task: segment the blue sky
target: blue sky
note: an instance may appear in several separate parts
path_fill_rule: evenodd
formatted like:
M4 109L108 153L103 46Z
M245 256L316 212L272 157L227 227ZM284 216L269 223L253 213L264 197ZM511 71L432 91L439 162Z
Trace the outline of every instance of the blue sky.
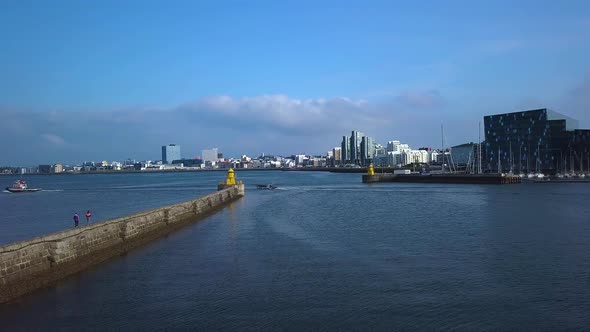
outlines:
M446 140L453 145L477 139L477 124L483 115L545 106L579 119L583 128L590 128L590 2L586 1L425 1L421 2L231 1L1 1L0 6L0 112L0 165L131 158L158 159L161 144L180 143L183 157L197 156L203 148L217 147L230 156L265 153L323 153L340 143L341 136L356 128L380 140L400 139L415 147L440 145L440 125L444 123Z

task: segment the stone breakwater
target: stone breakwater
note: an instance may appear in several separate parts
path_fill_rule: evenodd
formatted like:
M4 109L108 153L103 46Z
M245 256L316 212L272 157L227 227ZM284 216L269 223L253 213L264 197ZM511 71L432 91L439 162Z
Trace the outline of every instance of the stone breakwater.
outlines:
M6 302L39 288L54 284L56 281L113 257L124 253L133 248L157 238L178 228L215 212L230 203L244 196L244 185L241 183L196 199L93 224L88 226L59 232L7 245L0 247L0 303Z

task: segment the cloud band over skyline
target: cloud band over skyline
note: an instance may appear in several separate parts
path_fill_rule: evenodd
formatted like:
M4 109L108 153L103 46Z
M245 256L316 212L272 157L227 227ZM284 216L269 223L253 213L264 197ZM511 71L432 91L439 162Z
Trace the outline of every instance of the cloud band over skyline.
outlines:
M261 153L286 154L297 153L322 154L340 143L342 135L350 135L350 130L359 130L383 143L392 139L402 140L416 147L426 146L440 147L440 123L446 125L445 141L451 145L477 140L477 124L490 108L475 112L469 107L447 100L438 90L414 91L407 90L389 99L378 101L356 100L342 97L334 98L302 99L292 98L286 95L267 95L239 98L228 96L210 96L167 109L128 108L111 111L58 111L42 112L1 110L0 138L4 142L18 142L18 144L3 144L0 153L7 158L0 163L7 165L32 165L40 163L75 163L88 160L159 159L160 146L172 143L181 145L183 158L199 156L202 149L217 147L227 155L237 157L242 154L255 155ZM590 74L586 74L579 84L562 100L564 107L586 111L590 105ZM574 112L579 116L582 124L588 123L588 113ZM449 113L448 108L463 107L465 111ZM507 107L490 113L515 111ZM533 108L540 105L529 105Z

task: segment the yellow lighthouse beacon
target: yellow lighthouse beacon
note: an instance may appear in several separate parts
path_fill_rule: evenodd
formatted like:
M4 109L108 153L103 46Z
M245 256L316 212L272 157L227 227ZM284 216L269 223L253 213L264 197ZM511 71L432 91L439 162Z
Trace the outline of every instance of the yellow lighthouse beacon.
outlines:
M234 185L236 184L234 171L233 168L230 168L228 171L227 177L225 183L226 186Z
M375 175L374 168L374 167L372 163L368 166L367 175L371 176Z
M218 186L218 190L221 190L236 186L240 187L241 190L243 190L243 185L242 181L236 181L235 174L233 168L230 168L227 173L227 177L226 177L225 181L219 183Z
M363 183L367 183L378 182L380 175L375 174L375 172L373 164L370 164L367 169L367 173L362 175L362 181Z

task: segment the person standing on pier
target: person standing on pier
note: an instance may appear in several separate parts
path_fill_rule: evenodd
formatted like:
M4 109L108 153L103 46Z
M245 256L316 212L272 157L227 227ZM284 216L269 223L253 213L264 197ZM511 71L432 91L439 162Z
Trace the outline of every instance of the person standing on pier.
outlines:
M92 215L89 210L88 210L85 215L86 217L87 222L86 225L90 224L89 223L89 221Z
M73 217L74 223L76 228L78 225L79 221L79 217L77 213L75 213Z

